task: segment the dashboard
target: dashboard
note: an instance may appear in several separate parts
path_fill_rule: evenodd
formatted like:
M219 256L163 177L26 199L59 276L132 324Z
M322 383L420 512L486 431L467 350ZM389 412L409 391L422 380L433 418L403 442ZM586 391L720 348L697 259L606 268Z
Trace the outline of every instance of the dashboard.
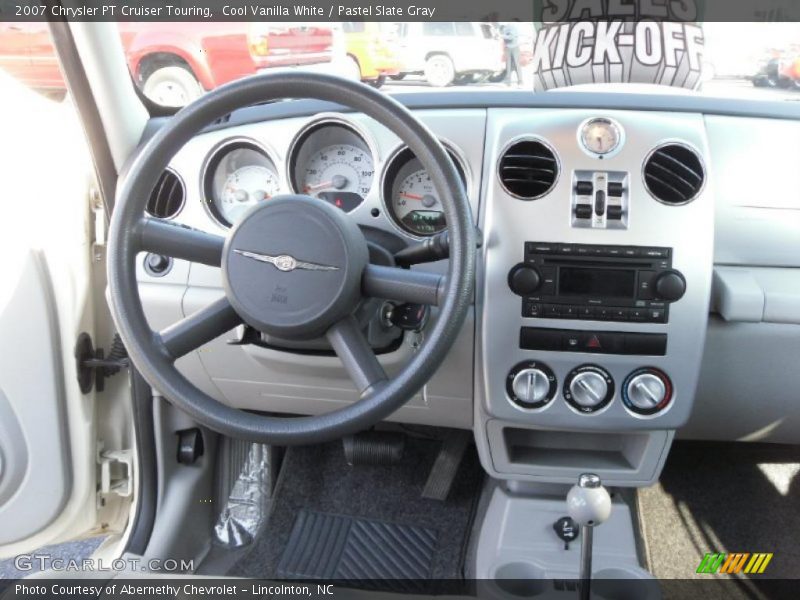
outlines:
M784 425L799 418L783 404L764 399L757 423L726 414L727 425L714 415L723 407L752 412L750 394L738 393L736 379L745 374L726 371L725 361L765 360L740 347L719 350L721 342L775 339L774 320L765 309L771 286L764 273L773 267L798 284L796 265L786 255L800 240L799 199L786 201L778 181L760 184L763 193L755 200L748 185L730 186L731 168L745 153L735 153L729 131L751 136L769 154L763 131L772 130L783 160L800 159L791 139L799 133L795 119L765 119L752 107L741 114L713 114L721 109L655 97L649 110L635 110L636 99L599 98L581 94L550 94L545 106L528 106L528 95L440 94L407 99L416 116L440 138L461 176L482 238L474 308L447 360L421 392L390 418L394 421L473 429L484 469L497 478L567 483L589 468L613 485L647 485L657 478L676 431L707 439L734 439L753 435L787 441L798 431ZM177 153L149 203L152 214L210 232L225 232L252 206L280 194L306 194L340 208L361 227L370 243L370 261L389 265L395 252L447 229L440 201L419 161L391 132L362 115L309 101L254 107L209 127ZM221 401L245 410L316 415L355 400L355 390L323 339L291 344L242 327L181 360L177 365L194 384ZM138 272L144 309L156 330L208 304L224 293L218 269L142 255ZM401 307L390 303L365 307L362 322L388 373L400 367L424 338L425 328L403 328L386 318ZM800 316L788 309L781 312L780 348L793 351L800 346L785 329L800 323ZM762 295L762 307L745 321L729 307L746 305L752 278ZM764 209L750 228L734 215L737 209L760 204ZM716 391L720 372L730 382L723 397ZM412 267L444 273L445 262ZM754 226L769 228L773 235L763 243ZM752 253L737 244L744 237L755 242ZM770 197L785 203L770 213ZM762 157L748 160L766 167L770 160Z

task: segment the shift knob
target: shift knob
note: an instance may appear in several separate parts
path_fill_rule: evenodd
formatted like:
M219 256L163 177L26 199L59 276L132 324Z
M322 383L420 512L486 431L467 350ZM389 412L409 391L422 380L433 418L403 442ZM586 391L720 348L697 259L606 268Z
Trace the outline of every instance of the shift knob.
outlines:
M579 483L571 488L567 496L567 507L570 517L581 526L597 526L606 521L610 515L611 509L611 499L609 493L602 485L599 477L594 474L584 474L579 477Z

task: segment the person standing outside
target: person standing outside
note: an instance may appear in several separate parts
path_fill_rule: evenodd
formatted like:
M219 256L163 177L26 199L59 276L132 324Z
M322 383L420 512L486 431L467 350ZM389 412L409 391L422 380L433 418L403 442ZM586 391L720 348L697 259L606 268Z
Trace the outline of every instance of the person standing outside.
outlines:
M506 71L505 82L507 86L512 86L513 73L516 73L518 87L522 87L523 82L523 78L520 55L519 36L515 26L511 24L504 24L501 29L501 33L506 52Z

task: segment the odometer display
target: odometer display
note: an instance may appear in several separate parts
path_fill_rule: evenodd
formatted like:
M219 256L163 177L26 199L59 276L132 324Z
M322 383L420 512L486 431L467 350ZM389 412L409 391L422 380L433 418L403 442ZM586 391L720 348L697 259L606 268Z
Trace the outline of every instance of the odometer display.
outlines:
M439 211L411 210L400 221L410 230L422 236L428 236L440 232L446 228L446 220L443 212Z

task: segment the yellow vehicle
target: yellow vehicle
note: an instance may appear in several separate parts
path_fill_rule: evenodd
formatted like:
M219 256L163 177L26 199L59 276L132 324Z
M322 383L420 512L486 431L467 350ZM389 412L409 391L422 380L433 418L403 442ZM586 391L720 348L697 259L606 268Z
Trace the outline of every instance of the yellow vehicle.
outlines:
M356 22L344 22L343 29L345 36L347 57L352 77L379 88L385 81L387 76L399 75L400 65L396 49L396 35L391 32L383 30L378 23Z

